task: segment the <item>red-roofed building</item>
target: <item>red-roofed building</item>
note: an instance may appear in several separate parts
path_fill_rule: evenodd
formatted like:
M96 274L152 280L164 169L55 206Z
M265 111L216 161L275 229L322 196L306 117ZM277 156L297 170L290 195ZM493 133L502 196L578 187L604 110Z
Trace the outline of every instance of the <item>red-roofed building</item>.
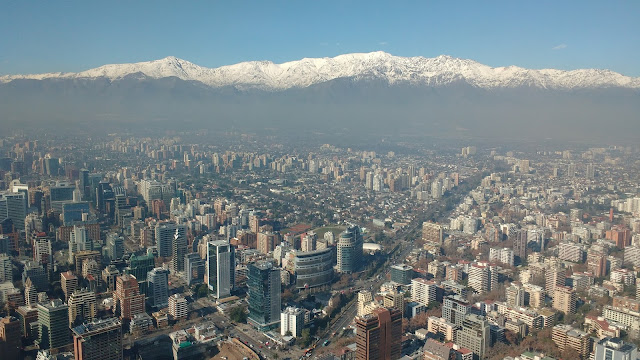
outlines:
M618 338L621 334L621 329L618 327L609 323L604 317L599 317L590 315L586 315L584 323L588 333L595 333L598 338L602 339L606 337Z

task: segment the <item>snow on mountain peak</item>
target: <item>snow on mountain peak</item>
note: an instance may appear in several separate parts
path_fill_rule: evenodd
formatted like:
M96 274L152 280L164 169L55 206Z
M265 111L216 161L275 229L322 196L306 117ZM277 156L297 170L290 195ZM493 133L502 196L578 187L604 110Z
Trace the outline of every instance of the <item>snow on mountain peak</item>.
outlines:
M168 56L164 58L157 61L172 63L183 61L185 61L174 56Z
M252 61L214 68L205 68L173 56L147 62L107 65L77 73L58 73L27 75L13 75L0 77L0 82L7 82L17 79L33 79L40 80L52 78L107 78L111 80L117 80L132 74L142 74L147 77L156 78L176 77L185 80L197 81L212 87L233 86L241 89L254 88L269 90L282 90L290 88L300 88L340 78L352 78L356 79L373 78L385 80L391 84L407 83L416 85L439 86L461 81L480 88L513 88L523 86L556 89L615 87L640 88L640 78L627 77L609 70L587 69L567 71L551 69L533 70L512 66L495 68L470 60L441 55L434 58L414 57L397 57L382 51L367 53L356 53L340 55L332 58L310 58L278 64L267 61Z

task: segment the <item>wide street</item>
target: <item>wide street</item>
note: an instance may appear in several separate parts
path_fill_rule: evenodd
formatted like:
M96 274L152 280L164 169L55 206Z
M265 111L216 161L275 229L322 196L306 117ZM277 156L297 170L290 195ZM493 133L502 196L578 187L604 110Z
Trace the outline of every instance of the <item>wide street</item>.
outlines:
M431 205L422 215L418 217L409 225L395 234L393 246L400 244L400 252L392 256L387 258L381 268L385 270L383 275L379 276L374 276L368 279L358 279L353 287L354 291L368 289L374 294L378 292L382 284L387 281L387 277L389 266L395 263L400 259L404 259L414 248L413 240L420 235L415 234L416 230L420 229L423 222L434 217L439 220L447 216L448 212L445 208L445 201L440 201ZM332 340L332 336L351 323L355 317L357 312L357 301L355 300L350 303L339 313L337 317L315 343L311 352L313 356L317 348L327 340ZM467 193L460 188L448 196L459 201ZM413 233L414 239L408 239ZM470 189L475 187L472 183ZM478 182L481 177L477 177Z
M344 308L316 343L316 347L312 351L312 356L315 351L317 351L317 346L322 344L327 340L331 341L334 334L336 334L342 329L351 324L357 313L357 299L355 299ZM371 278L359 280L354 288L354 292L363 289L370 289L371 292L375 294L380 288L383 283L387 281L388 267L395 258L405 258L411 251L414 247L405 245L397 256L387 259L381 268L387 270L380 276L375 276ZM415 224L407 228L408 231L404 231L396 235L398 239L412 232L418 225Z

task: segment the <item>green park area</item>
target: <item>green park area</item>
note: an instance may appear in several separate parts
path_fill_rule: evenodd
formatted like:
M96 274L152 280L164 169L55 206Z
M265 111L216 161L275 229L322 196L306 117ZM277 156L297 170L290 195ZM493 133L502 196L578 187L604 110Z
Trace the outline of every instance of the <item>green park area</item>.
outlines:
M329 226L325 227L317 228L313 230L317 235L319 240L323 238L325 233L329 232L333 232L334 235L336 240L340 233L342 233L345 229L346 231L346 226L340 226L334 225L336 226Z

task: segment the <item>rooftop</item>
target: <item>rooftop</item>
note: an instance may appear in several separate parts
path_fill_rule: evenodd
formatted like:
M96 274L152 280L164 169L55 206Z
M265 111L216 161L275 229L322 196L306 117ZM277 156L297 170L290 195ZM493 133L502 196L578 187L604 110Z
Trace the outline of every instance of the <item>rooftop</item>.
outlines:
M598 344L606 347L607 348L614 349L625 353L630 352L636 348L636 345L629 343L625 343L622 339L618 338L614 338L606 337L599 341Z
M391 266L391 268L399 270L403 270L405 271L414 269L413 268L413 267L406 264L398 264Z
M110 319L100 320L85 324L72 328L72 332L76 335L82 335L94 333L99 332L106 329L112 328L121 327L120 319L115 318L108 318Z

